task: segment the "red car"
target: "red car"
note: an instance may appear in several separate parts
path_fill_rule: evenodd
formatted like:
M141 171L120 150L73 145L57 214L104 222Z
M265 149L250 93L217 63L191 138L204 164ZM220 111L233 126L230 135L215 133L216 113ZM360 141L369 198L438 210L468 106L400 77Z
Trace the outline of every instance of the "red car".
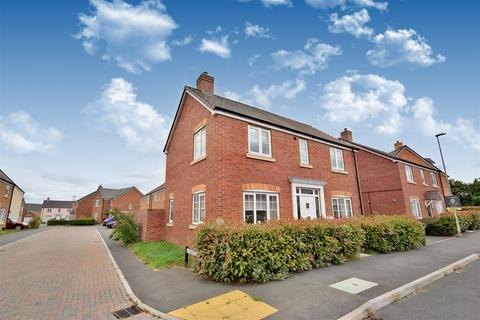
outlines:
M11 229L20 230L27 229L28 227L28 225L22 222L15 222L9 219L8 218L6 224L5 228L7 229Z

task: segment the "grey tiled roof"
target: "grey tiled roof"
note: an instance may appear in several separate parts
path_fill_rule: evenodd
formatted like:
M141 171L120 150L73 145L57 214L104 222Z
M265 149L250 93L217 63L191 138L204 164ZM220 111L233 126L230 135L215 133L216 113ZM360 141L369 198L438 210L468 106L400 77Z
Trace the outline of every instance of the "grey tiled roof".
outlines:
M350 148L357 148L350 144L325 133L309 125L281 116L252 106L217 95L206 93L193 87L186 86L186 91L204 103L210 108L214 110L219 110L238 115L262 122L264 123L273 125L315 138Z
M130 187L119 189L112 189L100 187L99 190L101 195L103 199L112 199L117 197L135 187Z
M25 210L26 212L33 211L40 211L42 207L42 204L26 203L25 206Z
M73 206L74 201L70 201L54 200L44 200L43 205L42 203L42 208L72 208Z
M164 183L159 186L153 189L144 195L148 195L164 189L165 189L165 183Z
M2 180L13 185L15 184L1 169L0 171L0 180Z

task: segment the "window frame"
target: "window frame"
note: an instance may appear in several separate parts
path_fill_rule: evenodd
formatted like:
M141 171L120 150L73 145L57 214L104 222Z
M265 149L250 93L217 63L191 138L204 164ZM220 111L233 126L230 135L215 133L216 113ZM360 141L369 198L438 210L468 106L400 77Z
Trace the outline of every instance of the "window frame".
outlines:
M100 201L101 200L97 199L95 201L95 206L96 208L100 207Z
M248 153L254 155L262 157L271 158L272 158L272 144L271 133L270 129L266 129L258 126L248 125L247 131L248 147ZM258 146L258 152L254 151L251 150L250 132L251 128L253 130L257 130ZM268 133L269 153L263 153L262 132L266 132Z
M192 194L192 225L199 225L204 223L205 221L206 207L206 196L205 191L201 191ZM195 219L195 197L198 197L198 219L196 222ZM201 206L200 206L202 196L204 205L203 210L203 221L201 218Z
M132 210L133 206L132 202L131 204L130 202L128 205L128 210Z
M266 204L267 220L265 221L271 221L271 217L270 210L271 210L270 203L270 197L274 197L276 198L277 210L277 221L280 220L280 206L279 197L280 197L279 193L264 191L246 191L242 193L243 211L243 219L244 223L248 223L246 221L246 215L245 196L248 195L252 195L254 200L253 219L253 223L251 224L256 224L258 223L257 214L257 204L256 195L266 195Z
M437 177L435 172L430 172L431 177L432 181L432 186L435 187L439 187Z
M300 164L305 165L310 165L309 159L309 155L308 140L304 139L299 139L299 146L300 160ZM305 163L302 159L302 143L304 143L305 147L305 152L306 159Z
M11 190L11 186L7 184L5 184L4 197L7 198L8 198Z
M435 203L435 209L437 213L437 214L441 214L445 212L445 208L443 204L443 201L438 200L434 201Z
M170 199L169 200L169 207L168 218L168 222L169 224L173 224L174 207L174 199L172 198Z
M423 216L421 208L420 201L417 199L410 199L410 205L412 216L417 219L422 219ZM415 209L419 209L418 210L419 215L416 214L414 208L415 205ZM416 206L417 205L419 206Z
M353 208L352 197L335 196L331 198L332 204L332 214L334 218L335 219L348 218L352 218L354 215ZM346 216L342 216L341 214L340 205L340 200L344 201L343 205L345 206L345 212ZM336 200L337 202L337 207L339 212L339 216L336 216L335 211L335 206L334 201ZM349 202L349 206L347 206L347 201ZM349 211L350 215L346 215Z
M332 170L341 171L345 171L345 163L344 158L343 149L332 147L330 147L330 152L331 168ZM337 166L339 163L339 159L341 159L341 161L342 167ZM341 157L337 157L339 153Z
M201 159L201 158L205 157L207 153L206 150L206 136L207 126L205 125L195 131L193 135L193 160ZM199 149L200 147L198 157L196 153L197 149L197 142L196 144L197 139L196 138L199 134L200 136L200 144Z
M405 175L406 173L407 182L411 183L415 183L413 171L413 167L409 165L405 165ZM411 174L411 178L410 180L410 176Z
M423 185L427 186L428 184L427 185L425 174L423 169L418 169L420 170L420 174L422 181Z

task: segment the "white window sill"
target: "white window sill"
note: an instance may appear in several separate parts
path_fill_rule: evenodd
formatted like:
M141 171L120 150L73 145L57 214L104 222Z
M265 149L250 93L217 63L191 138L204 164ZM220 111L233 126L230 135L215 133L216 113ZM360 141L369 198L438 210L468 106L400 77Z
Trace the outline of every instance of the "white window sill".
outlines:
M197 223L195 224L191 224L189 227L190 230L193 230L201 226L203 223Z
M435 185L432 186L435 188L441 188L439 186Z
M424 183L423 182L423 186L427 186L428 188L428 184Z
M416 185L416 182L412 181L407 181L407 183Z
M313 169L313 166L309 164L304 164L300 163L299 165L300 167Z
M331 168L331 172L341 174L347 175L348 173L347 171L338 169Z
M193 165L206 159L207 157L207 155L205 155L203 156L193 160L190 164L191 165Z
M170 222L165 225L168 227L173 227L173 222Z
M261 160L271 162L275 162L277 161L273 158L265 156L257 155L249 153L247 153L246 156L248 158L259 160Z

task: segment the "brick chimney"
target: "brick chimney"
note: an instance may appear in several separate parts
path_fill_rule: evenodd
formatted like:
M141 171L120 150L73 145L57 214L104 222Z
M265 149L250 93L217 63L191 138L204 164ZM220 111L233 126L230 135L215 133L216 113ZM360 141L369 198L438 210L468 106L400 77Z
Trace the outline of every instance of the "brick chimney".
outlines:
M345 127L343 131L342 131L340 135L341 139L352 142L353 140L353 138L352 131L351 131L346 128Z
M403 143L399 140L398 139L394 145L395 150L399 149L399 148L403 147Z
M210 76L207 72L203 72L197 79L196 84L197 89L207 93L214 94L214 77Z

